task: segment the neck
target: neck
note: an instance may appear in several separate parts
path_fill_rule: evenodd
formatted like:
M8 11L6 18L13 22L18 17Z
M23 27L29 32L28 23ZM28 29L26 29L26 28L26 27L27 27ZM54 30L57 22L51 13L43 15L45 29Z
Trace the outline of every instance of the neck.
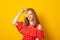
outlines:
M30 21L30 25L33 25L33 21Z

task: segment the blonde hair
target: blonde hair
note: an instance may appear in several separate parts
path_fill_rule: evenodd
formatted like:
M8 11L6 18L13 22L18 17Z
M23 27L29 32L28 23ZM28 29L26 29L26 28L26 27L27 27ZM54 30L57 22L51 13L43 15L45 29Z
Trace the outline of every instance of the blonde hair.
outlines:
M33 8L28 8L27 11L27 13L30 9L32 12L33 17L34 27L35 27L39 24L40 24L35 11ZM24 18L23 26L26 27L27 27L28 24L29 26L29 21L27 17Z

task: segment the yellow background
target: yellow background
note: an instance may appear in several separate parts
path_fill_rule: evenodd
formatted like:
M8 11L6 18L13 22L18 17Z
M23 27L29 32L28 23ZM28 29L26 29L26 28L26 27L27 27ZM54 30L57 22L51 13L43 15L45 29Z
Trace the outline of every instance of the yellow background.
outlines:
M39 20L42 26L42 28L44 32L45 36L45 40L60 40L60 17L59 12L60 14L59 10L60 12L60 2L59 4L60 1L58 0L0 0L0 40L21 40L23 37L18 31L16 27L13 25L12 26L12 21L19 11L23 8L34 8L37 13ZM24 17L23 13L21 17L23 17L18 19L21 19L17 21L23 21L24 18L23 15Z

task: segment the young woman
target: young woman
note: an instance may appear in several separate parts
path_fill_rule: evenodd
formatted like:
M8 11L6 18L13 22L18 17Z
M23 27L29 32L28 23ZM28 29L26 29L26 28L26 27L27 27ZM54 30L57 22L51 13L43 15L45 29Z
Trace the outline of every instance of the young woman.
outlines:
M42 30L42 28L39 22L35 11L33 10L35 9L29 8L28 9L24 9L20 11L14 19L12 23L16 26L19 32L23 34L23 36L24 36L22 40L44 40L44 34ZM19 16L24 12L30 16L25 16L24 21L25 22L19 22L17 21Z

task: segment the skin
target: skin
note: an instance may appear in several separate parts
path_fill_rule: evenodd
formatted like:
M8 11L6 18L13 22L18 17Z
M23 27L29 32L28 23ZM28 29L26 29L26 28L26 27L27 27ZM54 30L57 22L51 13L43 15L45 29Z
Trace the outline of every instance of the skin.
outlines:
M30 10L26 13L30 15L27 17L30 23L30 25L33 25L33 18L32 11ZM36 38L36 40L44 40L42 39Z
M27 17L29 21L30 25L33 25L33 18L32 11L30 10L26 13L30 15Z
M27 17L29 21L30 25L33 25L33 18L32 11L30 10L29 9L28 13L26 9L22 9L16 16L12 22L13 25L17 26L17 21L20 16L22 13L26 13L30 15ZM44 40L42 39L36 38L36 40Z

